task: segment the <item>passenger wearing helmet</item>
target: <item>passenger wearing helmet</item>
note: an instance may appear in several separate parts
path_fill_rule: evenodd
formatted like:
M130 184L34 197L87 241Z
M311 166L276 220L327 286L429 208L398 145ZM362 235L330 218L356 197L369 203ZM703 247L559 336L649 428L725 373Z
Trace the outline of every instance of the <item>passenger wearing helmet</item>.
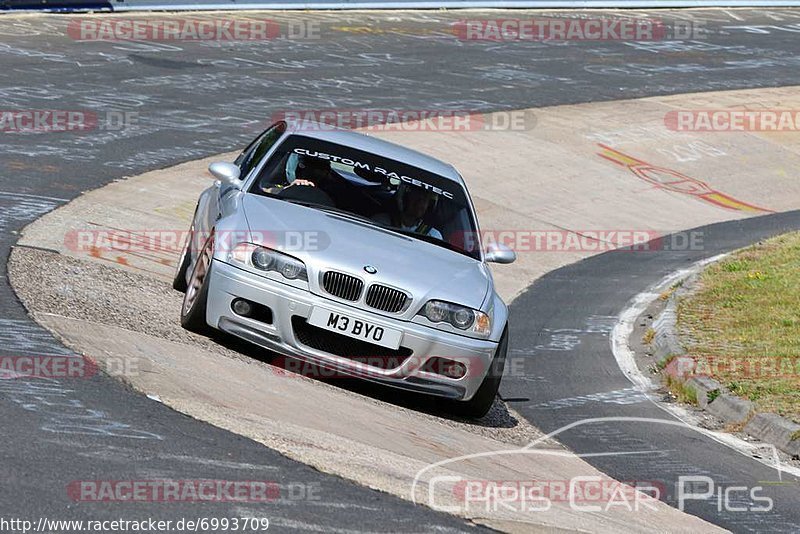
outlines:
M418 187L401 184L395 195L397 202L397 211L391 215L385 213L376 215L373 220L381 224L409 232L413 232L443 240L442 233L425 221L425 216L435 207L437 200L436 194Z

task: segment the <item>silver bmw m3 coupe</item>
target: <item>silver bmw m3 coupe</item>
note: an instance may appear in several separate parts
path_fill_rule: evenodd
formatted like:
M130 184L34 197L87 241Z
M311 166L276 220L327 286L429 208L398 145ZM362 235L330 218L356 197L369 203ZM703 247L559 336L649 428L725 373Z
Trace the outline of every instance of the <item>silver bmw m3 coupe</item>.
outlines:
M231 163L214 163L208 168L217 181L200 196L173 285L185 293L180 320L186 329L201 333L218 329L290 358L336 372L438 397L456 414L481 417L491 408L501 381L508 343L508 308L496 292L487 262L510 263L516 258L511 250L495 244L483 249L473 204L461 176L452 166L425 155L372 137L313 123L276 123L265 131Z

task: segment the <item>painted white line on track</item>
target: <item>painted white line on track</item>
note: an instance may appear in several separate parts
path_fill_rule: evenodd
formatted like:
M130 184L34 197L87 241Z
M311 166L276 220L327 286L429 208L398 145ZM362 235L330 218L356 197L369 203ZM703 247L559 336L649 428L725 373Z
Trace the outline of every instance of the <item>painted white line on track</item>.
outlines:
M638 369L633 352L628 347L628 340L633 331L636 318L642 314L664 291L679 281L699 271L708 264L718 261L728 254L720 254L696 263L690 267L676 271L668 275L650 289L635 296L622 312L612 330L610 338L612 351L620 369L633 384L644 392L654 391L658 387Z

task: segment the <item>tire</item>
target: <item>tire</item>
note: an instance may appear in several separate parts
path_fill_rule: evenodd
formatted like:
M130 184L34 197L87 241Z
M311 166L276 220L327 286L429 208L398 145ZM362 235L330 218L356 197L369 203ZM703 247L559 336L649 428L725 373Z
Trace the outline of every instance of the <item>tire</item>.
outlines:
M188 285L186 278L188 269L191 263L191 257L190 248L193 241L193 228L190 229L187 242L182 251L178 264L176 272L173 279L172 285L173 289L182 293L186 292Z
M200 334L207 334L212 331L206 320L207 300L211 274L214 245L214 236L213 231L199 254L186 289L181 310L181 324L184 329Z
M450 412L456 415L476 419L485 416L491 408L498 392L504 370L508 346L508 326L506 326L496 352L486 376L474 396L468 401L453 401Z

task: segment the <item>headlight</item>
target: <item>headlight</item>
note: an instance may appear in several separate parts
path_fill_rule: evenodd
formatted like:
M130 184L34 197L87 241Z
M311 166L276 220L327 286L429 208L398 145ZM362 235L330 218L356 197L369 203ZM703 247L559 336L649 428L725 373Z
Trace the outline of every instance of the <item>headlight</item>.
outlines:
M299 280L308 281L306 268L303 262L293 257L278 251L248 243L239 243L228 256L228 260L262 271L278 273L288 280Z
M419 314L425 317L430 321L434 323L447 323L459 330L476 334L482 336L488 336L491 332L491 321L488 315L480 311L455 304L436 300L431 300L422 309Z

